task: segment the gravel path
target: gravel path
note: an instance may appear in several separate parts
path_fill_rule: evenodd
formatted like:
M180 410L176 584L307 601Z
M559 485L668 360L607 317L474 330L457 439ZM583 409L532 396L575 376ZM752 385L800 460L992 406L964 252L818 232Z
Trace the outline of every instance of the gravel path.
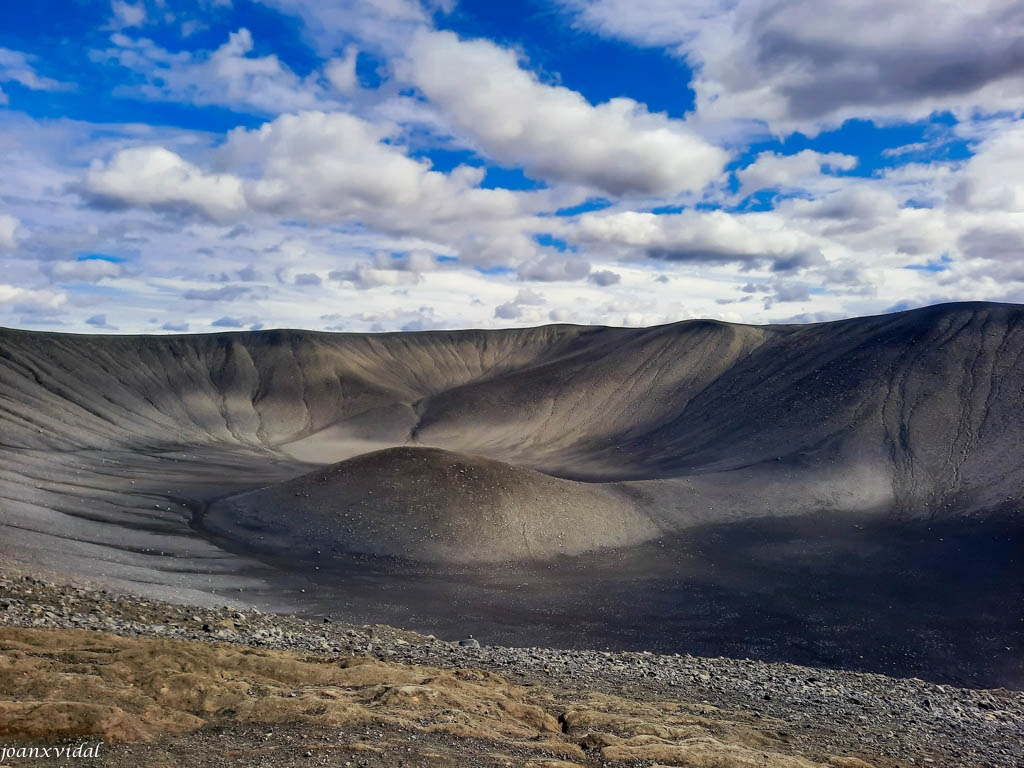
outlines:
M808 755L872 754L883 764L906 766L1024 766L1024 692L1001 690L969 690L908 679L734 659L531 648L469 647L385 626L345 626L232 608L201 609L52 584L28 577L0 578L0 625L26 627L85 628L129 636L149 636L234 643L315 654L369 656L391 662L494 671L519 684L540 684L569 691L595 691L646 700L672 700L743 711L786 723L792 739Z

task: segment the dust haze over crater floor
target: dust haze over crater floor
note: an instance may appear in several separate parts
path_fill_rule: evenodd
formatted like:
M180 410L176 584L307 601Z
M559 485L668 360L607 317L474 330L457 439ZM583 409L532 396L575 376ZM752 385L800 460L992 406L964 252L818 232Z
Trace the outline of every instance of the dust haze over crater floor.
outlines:
M754 656L990 685L1024 686L1024 577L1020 512L1024 483L1024 308L1015 305L952 304L881 316L801 326L745 326L698 320L645 329L556 326L522 330L355 334L278 331L186 336L80 336L0 330L0 552L11 567L73 577L154 596L199 603L246 602L282 610L342 615L500 641Z

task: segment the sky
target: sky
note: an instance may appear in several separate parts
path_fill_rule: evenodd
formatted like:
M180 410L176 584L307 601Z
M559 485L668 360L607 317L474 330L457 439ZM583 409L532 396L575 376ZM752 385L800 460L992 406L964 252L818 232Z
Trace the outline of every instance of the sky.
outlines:
M353 332L527 326L558 323L646 326L700 317L747 323L816 322L960 300L1024 301L1024 4L1017 0L525 0L39 0L0 4L0 326L92 333L182 333L284 327Z

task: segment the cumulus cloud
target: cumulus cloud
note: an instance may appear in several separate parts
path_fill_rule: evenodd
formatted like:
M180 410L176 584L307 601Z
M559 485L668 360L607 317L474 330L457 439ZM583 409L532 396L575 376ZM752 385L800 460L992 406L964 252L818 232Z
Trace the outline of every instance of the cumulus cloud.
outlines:
M838 125L849 117L918 119L945 109L967 115L976 109L988 112L1018 111L1024 97L1024 60L1019 43L1024 35L1024 19L1017 0L979 0L970 3L936 2L925 0L837 0L825 4L814 0L687 0L681 3L658 0L561 0L583 26L606 36L670 50L694 67L698 116L714 120L763 120L776 129L812 131L823 125Z
M738 0L734 18L715 0L682 5L710 11L696 38L674 37L667 23L651 25L697 72L698 112L679 121L627 100L598 105L531 72L532 65L497 44L428 31L432 14L413 2L265 0L283 11L301 14L321 61L294 71L242 32L193 51L209 34L187 40L192 49L115 35L87 74L120 79L125 94L181 102L175 111L206 103L268 118L266 123L207 110L202 114L243 127L222 133L137 124L119 125L36 119L0 109L0 150L6 161L0 180L0 261L8 291L21 290L21 315L0 299L0 324L47 322L56 313L81 329L100 327L81 319L108 311L125 330L158 329L167 317L198 330L258 325L257 315L278 324L359 330L539 323L551 320L638 324L705 315L738 322L872 312L944 299L1024 297L1020 252L1024 244L1024 135L1018 115L960 117L870 135L910 142L878 159L875 143L861 158L872 174L854 174L851 155L790 147L843 148L843 131L824 140L766 141L754 146L773 149L707 180L674 164L696 161L680 140L724 135L740 98L750 98L749 117L769 122L772 131L817 130L849 115L901 121L924 101L879 101L871 91L840 88L830 52L849 53L827 28L821 33L824 81L844 103L801 114L786 88L810 83L789 43L806 38L823 15L812 7L786 38L771 31L785 8L774 0ZM769 56L764 68L723 74L724 59L701 65L712 34L755 41L735 66ZM496 165L520 167L547 186L533 191L491 189ZM855 86L881 58L854 28L861 54L845 59ZM6 58L6 70L31 68L34 84L49 86L47 60ZM125 253L132 258L125 266L73 261L78 253ZM174 35L182 22L147 2L153 28ZM360 88L354 64L377 63L382 86ZM452 169L437 147L473 156L473 166ZM795 65L793 83L783 83L772 52ZM637 13L615 23L639 25L651 4L637 0ZM117 278L100 308L93 283ZM543 288L547 304L531 303L519 287ZM430 63L461 66L456 84ZM927 51L935 34L926 29L922 46L908 36L905 46ZM742 197L762 190L779 191L746 207ZM3 84L17 107L24 84ZM149 323L155 294L165 314ZM291 91L292 102L271 96L277 86ZM977 89L956 104L981 104ZM660 6L673 17L680 4ZM319 319L343 305L338 318ZM325 310L313 297L335 302Z
M44 265L44 270L53 282L66 283L70 282L91 283L97 283L105 279L112 279L121 276L123 269L120 264L101 259L87 259L89 260L67 261L55 262Z
M606 287L612 285L617 284L621 282L621 275L609 270L599 270L590 274L588 279L592 283L602 287Z
M415 309L399 307L383 310L357 311L350 314L332 313L319 316L322 323L326 323L327 330L349 330L360 327L364 327L373 332L379 332L396 328L408 331L418 331L442 326L436 308L430 305L423 305Z
M764 299L764 308L769 309L776 303L785 303L807 301L810 299L810 291L808 286L803 284L777 282L771 287L772 293Z
M166 331L183 333L189 331L189 323L182 321L166 321L161 327L161 329Z
M96 203L117 207L139 207L175 211L198 211L216 219L227 218L242 211L246 205L241 179L231 175L206 173L173 152L162 147L150 146L120 150L109 162L97 160L92 163L85 177L83 192Z
M735 263L766 264L776 271L791 271L822 262L822 255L818 241L813 237L796 229L780 229L776 217L751 214L740 216L720 211L691 211L674 214L657 214L631 211L607 214L594 213L581 216L574 234L582 241L619 250L638 251L650 258L682 263L727 264Z
M526 281L552 282L557 281L571 281L584 279L590 274L591 268L590 263L580 257L549 254L539 260L522 265L518 272L518 279Z
M345 316L340 313L330 313L321 315L319 319L324 323L327 323L326 329L338 331L346 329L343 323Z
M351 94L358 90L359 84L356 70L358 55L357 46L351 45L346 48L343 56L329 60L324 69L324 74L334 89L345 95Z
M259 330L263 325L257 316L253 316L239 317L223 316L210 323L211 327L221 328L238 329L247 327L251 330Z
M183 137L167 147L129 146L139 139L106 142L104 151L76 188L94 206L88 216L116 216L126 224L149 212L170 214L170 220L150 217L153 239L170 240L169 227L184 232L216 223L226 224L217 237L182 250L211 261L189 279L207 282L222 274L234 278L248 263L256 273L272 274L284 255L273 251L274 243L258 243L273 229L304 226L325 244L314 261L290 264L286 282L292 283L297 272L352 271L349 254L385 247L406 253L389 265L378 261L349 276L360 285L417 285L423 272L438 267L433 253L456 258L444 263L445 270L465 270L477 265L517 266L538 260L539 250L528 229L535 212L551 205L552 199L536 193L481 188L482 168L458 168L449 172L434 171L428 160L410 156L400 125L374 123L351 114L314 112L282 117L257 129L233 131L220 146L209 146L210 138L199 135ZM328 242L339 242L341 229L361 232L365 244L347 253ZM140 274L150 273L148 260L138 260ZM407 271L412 274L400 277L387 270ZM75 243L75 251L95 247ZM123 209L137 209L129 217Z
M240 270L236 273L239 280L246 282L255 282L263 279L263 274L252 265L250 264Z
M308 112L298 115L285 115L254 130L235 130L229 137L228 152L236 163L255 163L263 168L263 176L247 184L246 194L251 206L264 211L297 214L318 222L358 219L390 232L429 231L432 225L444 226L454 221L504 219L521 213L521 196L507 190L481 189L482 170L463 166L447 174L431 170L428 163L410 158L401 148L388 141L396 134L396 126L375 124L347 113Z
M454 33L423 31L416 35L399 72L442 108L458 129L472 137L487 154L506 164L521 166L547 180L582 184L614 194L673 194L700 189L718 175L727 159L725 152L702 139L683 122L649 112L644 105L625 97L595 106L570 88L542 84L536 76L521 67L514 52L484 40L461 41Z
M524 288L519 290L515 298L496 307L494 311L494 319L521 320L525 314L524 307L538 307L547 303L547 299L541 294L528 288Z
M38 91L56 91L71 89L71 85L39 74L31 62L36 58L24 53L6 48L0 48L0 83L16 83L28 89Z
M301 287L318 287L322 285L322 280L320 276L314 273L300 273L294 276L294 285Z
M1002 259L1011 255L1017 260L1015 274L1024 276L1024 266L1019 260L1024 253L1024 227L1015 230L1007 228L985 228L979 227L968 230L961 235L958 241L958 247L966 257L990 260Z
M422 281L424 273L438 270L438 262L432 254L422 251L414 251L402 253L390 253L381 251L374 254L370 263L357 265L349 269L331 271L328 276L330 280L344 283L361 290L385 286L395 287L416 285Z
M417 0L332 0L328 3L321 0L259 0L284 13L301 18L305 26L306 36L311 39L318 51L325 56L333 55L354 38L386 54L400 51L414 30L430 22L428 10Z
M377 269L388 269L421 273L435 270L439 266L433 254L423 251L413 251L411 252L391 254L384 252L379 252L374 255L373 263Z
M255 42L248 29L242 28L230 34L227 42L212 52L170 52L148 39L133 39L119 32L110 38L115 47L93 53L97 58L123 66L144 78L145 83L120 90L125 94L156 100L170 100L202 105L218 105L272 115L334 105L314 76L300 78L273 54L260 57L251 56Z
M85 321L86 324L97 329L112 330L118 330L118 327L110 324L108 322L106 314L99 314L88 317Z
M111 26L117 29L143 26L146 20L146 12L145 5L141 2L135 4L127 2L123 0L112 0L111 7L112 13Z
M538 292L528 288L521 288L518 292L514 300L517 305L538 306L546 303L546 298Z
M17 218L4 214L0 214L0 249L5 250L12 250L17 247L17 233L20 223Z
M406 270L388 269L380 269L370 266L363 265L347 270L334 270L329 273L329 279L334 281L348 284L357 289L364 290L384 286L405 286L414 285L420 282L421 278L419 273Z
M858 161L855 156L841 153L822 153L811 150L805 150L792 155L783 155L773 152L766 152L759 154L753 163L736 172L742 195L750 194L759 190L771 189L786 190L804 188L818 181L825 171L848 171L856 167Z
M480 187L483 169L461 166L447 173L432 170L428 162L412 158L393 140L398 126L376 124L347 113L309 112L284 116L253 130L236 129L219 152L220 164L246 173L207 172L166 148L138 147L118 151L109 161L94 161L81 186L84 194L96 204L111 207L135 207L176 212L196 212L218 221L259 214L303 219L314 224L356 222L382 232L419 235L452 243L482 230L490 242L526 237L516 227L502 230L539 203L531 194ZM473 249L487 259L486 248Z
M182 295L186 300L199 301L234 301L252 294L252 289L248 287L231 285L222 287L217 289L189 289Z
M34 290L6 284L0 284L0 304L6 304L20 311L34 312L39 311L52 311L60 308L67 303L67 294L61 291L43 290Z
M517 319L521 317L523 313L522 307L514 302L506 302L496 307L494 311L494 318L499 319Z
M1015 122L1004 126L978 145L975 153L966 163L952 191L953 203L972 209L1024 213L1024 122Z
M538 261L542 258L542 250L532 236L523 230L515 221L511 221L509 226L502 227L480 228L484 231L470 232L457 241L459 253L467 262L478 265L513 266Z

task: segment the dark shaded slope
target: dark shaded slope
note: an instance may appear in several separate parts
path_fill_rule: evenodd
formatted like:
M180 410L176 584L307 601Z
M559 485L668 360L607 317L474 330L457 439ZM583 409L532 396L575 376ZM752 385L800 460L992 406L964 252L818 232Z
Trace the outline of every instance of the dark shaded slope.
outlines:
M860 472L891 488L891 508L913 512L988 509L1019 500L1024 486L1020 460L1024 446L1024 411L1021 407L1024 384L1024 325L1019 307L955 304L889 316L795 328L755 351L693 400L680 416L646 437L645 444L626 443L624 453L647 449L658 459L653 471L658 475L739 469L771 474L782 472L794 476Z

